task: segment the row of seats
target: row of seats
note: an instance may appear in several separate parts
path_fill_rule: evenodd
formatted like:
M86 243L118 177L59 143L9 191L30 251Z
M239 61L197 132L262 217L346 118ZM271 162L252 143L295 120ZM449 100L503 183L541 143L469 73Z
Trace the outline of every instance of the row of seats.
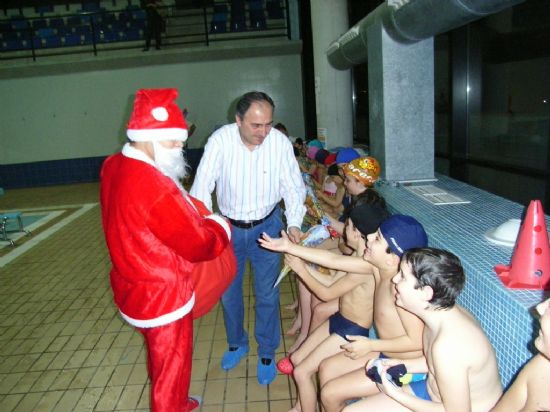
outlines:
M247 28L246 19L246 6L244 0L232 0L230 11L226 4L220 4L214 5L214 11L210 27L210 33L223 33L227 32L229 22L229 30L232 32L246 31L247 29L254 30L265 30L267 27L266 19L280 19L284 18L284 12L280 0L266 0L264 9L264 0L247 0L250 25ZM227 19L230 14L230 21Z
M90 45L94 43L94 37L90 31L79 33L68 33L62 36L36 37L32 38L32 40L23 38L9 39L3 40L0 44L2 45L1 50L5 51L28 50L32 48L36 49L49 48L55 48L69 46L75 46ZM109 43L125 41L135 41L142 40L144 36L144 31L137 28L133 28L122 31L100 30L95 33L95 43Z

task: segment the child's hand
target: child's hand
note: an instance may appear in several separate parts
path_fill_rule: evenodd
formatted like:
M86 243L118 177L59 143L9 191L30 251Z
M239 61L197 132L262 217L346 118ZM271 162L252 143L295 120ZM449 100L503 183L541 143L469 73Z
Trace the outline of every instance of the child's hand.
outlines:
M386 364L385 360L383 360L382 365L382 369L379 374L382 382L381 384L377 384L378 389L382 392L393 398L397 392L403 391L403 389L398 386L392 381L389 379L387 371L391 366Z
M351 342L340 346L344 351L344 355L353 360L360 358L366 355L371 352L371 339L361 336L346 335L346 339Z
M285 264L287 265L299 276L306 270L307 270L305 267L305 263L302 259L292 255L286 253L285 258Z
M266 249L278 252L287 252L292 244L287 235L285 231L281 231L282 238L271 238L268 234L264 232L261 237L258 241L261 246Z

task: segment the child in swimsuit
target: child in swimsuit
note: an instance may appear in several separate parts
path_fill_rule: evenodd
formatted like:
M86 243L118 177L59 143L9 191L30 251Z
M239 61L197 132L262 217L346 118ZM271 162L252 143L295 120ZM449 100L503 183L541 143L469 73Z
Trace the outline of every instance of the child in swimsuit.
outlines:
M511 386L502 397L491 412L540 411L550 411L550 392L548 387L550 380L550 299L547 299L536 306L536 313L539 318L540 328L539 333L534 344L539 353L532 358L521 370Z
M465 284L465 275L459 259L450 252L431 248L409 249L402 257L399 273L392 279L396 289L396 304L419 317L425 324L423 336L423 356L416 359L382 359L383 368L380 374L382 383L377 385L381 392L342 409L347 412L382 410L395 410L400 407L416 411L430 410L433 403L441 405L441 410L472 411L489 411L502 395L502 390L495 353L487 337L473 316L454 302ZM387 369L398 364L404 364L407 371L414 373L427 373L427 380L399 388L386 377ZM368 361L367 370L374 362Z

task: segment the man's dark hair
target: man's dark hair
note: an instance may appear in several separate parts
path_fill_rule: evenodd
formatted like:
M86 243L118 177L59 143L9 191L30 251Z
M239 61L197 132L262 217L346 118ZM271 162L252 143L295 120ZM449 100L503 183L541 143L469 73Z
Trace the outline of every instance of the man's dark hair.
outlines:
M236 110L236 115L241 119L243 119L245 114L250 107L252 103L257 102L266 102L271 105L272 109L274 109L275 105L273 101L270 96L263 92L256 91L252 91L245 94L241 97L237 103Z
M421 288L426 285L431 287L433 291L433 296L429 303L439 309L445 309L453 307L457 298L464 286L465 282L465 277L464 270L458 257L450 252L444 250L433 248L414 248L406 251L402 257L401 262L406 262L410 265L412 273L417 279L417 283L416 288Z

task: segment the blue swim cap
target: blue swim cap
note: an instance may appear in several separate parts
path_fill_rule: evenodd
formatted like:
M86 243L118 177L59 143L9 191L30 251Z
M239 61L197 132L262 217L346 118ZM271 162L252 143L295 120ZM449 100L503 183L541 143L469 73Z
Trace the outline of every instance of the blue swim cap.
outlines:
M360 157L359 153L354 149L352 148L345 148L337 152L336 161L337 164L348 163L355 159Z
M400 257L409 249L422 247L426 247L428 243L428 237L422 225L417 220L410 216L396 214L382 222L379 229L388 244L391 251Z

